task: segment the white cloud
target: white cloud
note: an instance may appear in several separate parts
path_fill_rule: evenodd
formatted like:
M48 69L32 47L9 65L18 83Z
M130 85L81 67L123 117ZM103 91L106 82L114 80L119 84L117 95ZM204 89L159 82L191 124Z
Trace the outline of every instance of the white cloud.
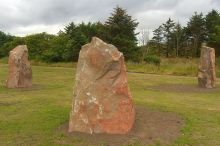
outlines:
M173 11L171 10L172 11L158 10L148 10L150 11L140 12L142 13L137 13L137 15L135 16L140 23L139 26L140 29L144 29L145 28L150 29L154 29L156 28L161 24L166 21L169 17L173 17Z
M19 36L24 36L36 33L47 32L52 34L56 34L58 32L62 29L63 29L64 26L60 25L47 25L40 24L36 25L29 25L24 27L24 26L13 27L13 28L9 30L10 35L11 34L15 34Z
M188 20L193 14L195 11L202 12L205 14L212 9L220 10L220 0L137 0L92 0L82 0L78 1L68 0L7 0L0 0L0 30L13 34L18 35L23 35L27 34L40 32L45 31L51 33L57 33L61 29L67 24L72 21L78 23L82 21L86 22L91 21L104 21L108 18L114 7L118 5L123 7L127 9L128 13L133 16L133 18L140 22L138 30L143 29L148 29L152 30L156 28L163 23L170 17L176 21L178 21L182 24L185 25Z

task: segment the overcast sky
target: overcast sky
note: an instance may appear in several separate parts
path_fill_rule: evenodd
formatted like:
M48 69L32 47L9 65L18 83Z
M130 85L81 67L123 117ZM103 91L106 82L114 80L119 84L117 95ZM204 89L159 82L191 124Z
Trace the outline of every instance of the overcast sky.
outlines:
M0 0L0 30L14 35L22 36L27 35L33 33L46 32L55 34L70 22L74 22L79 23L83 21L85 22L92 21L92 22L99 21L104 22L109 16L115 6L120 6L127 9L129 15L130 15L139 22L138 30L143 29L148 29L152 30L156 28L170 17L176 21L178 21L182 24L185 25L188 20L192 15L195 11L202 12L205 14L212 9L220 10L220 0Z

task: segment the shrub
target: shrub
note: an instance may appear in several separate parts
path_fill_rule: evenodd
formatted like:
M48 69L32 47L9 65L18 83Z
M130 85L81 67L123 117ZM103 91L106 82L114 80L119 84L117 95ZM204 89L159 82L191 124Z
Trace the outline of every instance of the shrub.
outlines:
M161 61L160 57L152 55L149 55L144 57L144 61L147 63L154 64L158 66L160 65Z

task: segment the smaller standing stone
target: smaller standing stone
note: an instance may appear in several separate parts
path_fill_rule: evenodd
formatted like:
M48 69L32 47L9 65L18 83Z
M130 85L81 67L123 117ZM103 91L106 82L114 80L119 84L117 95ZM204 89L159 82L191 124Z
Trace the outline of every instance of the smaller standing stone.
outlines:
M215 49L213 48L208 47L204 45L202 45L201 52L199 68L198 75L198 83L199 87L206 88L214 88L215 86L216 75L215 70Z
M32 85L32 71L30 63L28 60L28 50L26 45L20 45L10 51L9 60L8 59L9 73L8 78L6 82L6 86L9 88L22 88L31 87Z

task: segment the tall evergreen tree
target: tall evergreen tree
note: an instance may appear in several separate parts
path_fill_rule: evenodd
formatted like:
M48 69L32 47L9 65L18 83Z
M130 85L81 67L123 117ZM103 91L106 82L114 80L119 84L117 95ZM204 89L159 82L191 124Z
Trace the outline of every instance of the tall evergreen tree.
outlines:
M64 29L66 34L67 34L71 37L75 35L74 34L76 29L76 24L75 26L74 22L72 22L68 24Z
M220 44L220 25L217 25L215 28L215 32L212 34L215 42L219 44ZM219 46L220 48L220 45Z
M187 27L189 31L189 35L192 39L193 40L194 52L193 51L194 56L199 56L200 53L199 48L201 47L201 43L205 41L207 38L207 34L205 24L205 19L202 13L198 14L196 11L195 14L191 17L189 23L188 21Z
M166 23L163 24L163 29L164 35L166 46L166 56L169 57L169 56L172 52L173 44L174 44L172 40L173 38L173 33L175 24L173 20L172 21L170 17L166 22Z
M220 55L220 52L218 48L220 48L220 41L218 39L220 36L219 32L220 20L220 15L217 10L213 10L211 11L207 14L205 18L206 24L207 33L208 39L208 45L212 47L216 48L216 54L219 55Z
M210 35L211 40L207 43L209 43L209 46L214 47L216 52L216 56L220 56L220 25L216 25L218 26L215 26L214 32Z
M179 55L180 48L183 40L183 29L179 22L175 25L174 29L175 43L175 49L176 47L175 54L177 58Z
M161 48L161 44L163 39L163 27L160 25L158 28L153 31L153 38L152 39L156 46L156 49L159 56L160 56L161 50L162 52Z
M137 42L135 30L138 25L138 24L132 17L127 14L126 10L120 7L116 7L111 15L105 23L107 28L108 33L107 40L110 43L116 46L120 51L124 53L125 59L132 59L132 54L135 53L137 46Z
M208 38L211 39L210 37L213 32L214 34L216 30L215 29L216 26L219 25L220 25L220 14L217 12L219 11L213 10L211 11L206 15L205 20L206 29L207 29Z
M68 48L71 50L67 51L72 55L69 55L69 59L67 60L77 61L78 59L79 54L81 47L82 46L88 42L88 37L86 37L86 35L82 32L83 28L85 29L86 27L84 23L79 24L78 26L76 25L72 22L70 24L65 27L65 32L70 38L72 43L71 45L72 47Z

